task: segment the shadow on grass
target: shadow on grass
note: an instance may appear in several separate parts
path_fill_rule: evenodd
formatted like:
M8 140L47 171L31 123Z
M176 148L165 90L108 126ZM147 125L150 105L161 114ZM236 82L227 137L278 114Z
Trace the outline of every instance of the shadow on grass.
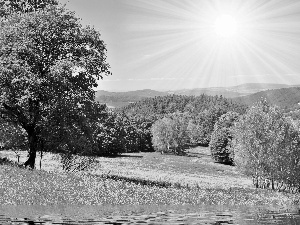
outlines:
M187 155L185 156L190 157L201 158L206 157L210 157L206 154L202 153L187 153Z
M125 157L126 159L126 157L131 158L143 158L143 156L139 155L121 155L116 157L121 157L121 158Z
M145 179L137 178L133 178L125 177L117 175L111 175L108 174L100 176L105 179L108 179L116 181L120 181L125 182L132 183L145 186L152 186L164 188L174 187L174 186L178 188L182 188L182 186L179 187L179 184L175 185L169 182L165 181L154 181Z
M220 162L214 161L215 164L225 165L235 167L235 164L232 162Z
M104 156L102 157L109 158L143 158L143 156L139 155L132 155L133 154L135 153L131 153L131 155L117 155L109 156Z

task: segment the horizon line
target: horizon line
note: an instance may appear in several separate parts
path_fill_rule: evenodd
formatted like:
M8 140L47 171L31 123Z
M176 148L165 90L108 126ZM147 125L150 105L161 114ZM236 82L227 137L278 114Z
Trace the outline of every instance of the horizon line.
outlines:
M256 82L250 83L242 83L237 85L227 86L217 86L199 87L191 88L173 89L154 89L150 88L138 89L114 89L106 90L102 89L98 89L94 90L97 91L116 92L127 92L142 91L149 90L161 92L173 91L186 90L204 89L215 88L231 88L249 84L254 84L273 85L284 85L288 87L300 86L300 82L299 84L294 84L278 83L274 83Z

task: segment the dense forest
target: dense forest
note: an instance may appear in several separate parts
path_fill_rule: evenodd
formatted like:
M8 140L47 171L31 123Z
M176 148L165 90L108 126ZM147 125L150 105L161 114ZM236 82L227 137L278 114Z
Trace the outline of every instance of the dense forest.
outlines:
M185 120L183 127L187 127L188 131L184 131L189 136L185 137L185 141L182 147L186 145L194 144L208 145L213 128L216 121L220 116L229 111L233 111L242 114L244 113L247 107L244 105L236 103L221 96L208 96L203 94L203 95L195 97L196 96L190 96L172 95L160 97L150 98L134 103L115 111L115 113L125 115L129 118L132 124L134 124L134 130L142 131L144 138L143 143L147 145L143 147L139 151L151 151L155 150L155 147L151 141L153 136L153 131L151 134L151 129L154 124L165 118L179 121L180 120ZM178 146L174 141L174 147Z
M205 110L213 109L223 111L227 111L230 109L241 113L245 112L246 108L247 108L245 104L237 103L229 99L225 98L221 96L210 96L203 94L199 96L172 95L166 96L161 96L153 98L148 98L144 100L131 104L121 109L121 111L125 112L128 114L157 115L164 115L169 113L182 112L180 113L187 112L191 114L191 115L195 115Z

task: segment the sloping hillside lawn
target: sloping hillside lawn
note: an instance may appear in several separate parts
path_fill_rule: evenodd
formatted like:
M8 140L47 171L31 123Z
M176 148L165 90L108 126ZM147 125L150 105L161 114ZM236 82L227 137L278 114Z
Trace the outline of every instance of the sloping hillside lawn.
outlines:
M49 205L54 204L86 204L90 205L109 204L169 204L176 205L189 204L206 205L210 204L227 205L264 205L280 207L289 207L293 205L297 205L299 196L285 193L281 193L265 190L254 189L251 184L251 180L243 176L233 167L214 163L210 158L207 148L190 149L188 156L162 155L158 153L145 153L125 154L121 157L115 158L98 158L89 171L83 172L67 173L62 170L58 155L48 153L42 160L42 170L29 170L8 164L0 165L0 204L10 204L14 205L27 204ZM1 151L0 157L8 157L16 160L15 152ZM153 181L153 185L143 185L143 181ZM26 159L25 151L20 158L21 163ZM170 184L163 188L154 184Z

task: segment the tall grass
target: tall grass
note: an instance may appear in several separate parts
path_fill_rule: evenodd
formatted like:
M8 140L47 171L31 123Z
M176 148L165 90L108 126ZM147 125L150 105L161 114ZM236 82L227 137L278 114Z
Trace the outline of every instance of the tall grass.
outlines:
M165 204L179 205L186 204L209 205L243 205L247 206L262 205L267 205L290 206L298 203L297 199L299 196L265 190L245 189L241 188L219 189L208 189L180 187L168 186L170 187L160 187L155 185L141 184L120 179L109 179L94 175L82 174L81 176L70 173L58 173L35 170L31 170L5 165L0 165L0 204L5 205L31 205L76 204L95 205L110 204L114 205L125 204L143 205L152 204Z

